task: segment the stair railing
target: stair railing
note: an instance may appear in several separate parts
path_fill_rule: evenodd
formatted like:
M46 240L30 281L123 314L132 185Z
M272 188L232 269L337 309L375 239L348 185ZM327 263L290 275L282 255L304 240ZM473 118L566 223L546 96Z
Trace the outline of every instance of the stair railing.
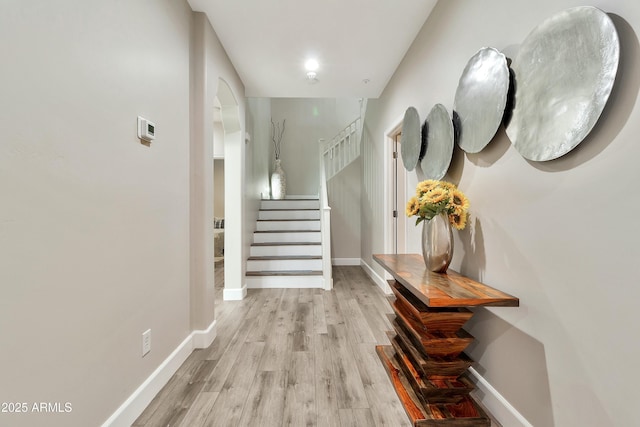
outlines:
M327 181L325 170L324 157L322 154L322 144L323 140L320 140L321 144L321 151L319 168L320 172L320 186L319 190L320 208L321 231L322 251L322 262L324 289L329 290L333 289L332 269L331 248L331 209L328 202Z
M331 227L330 223L331 211L328 201L327 182L334 176L360 156L360 151L363 128L363 119L365 115L367 104L367 99L362 99L360 103L360 116L348 125L341 131L326 145L324 139L319 140L320 151L319 160L320 181L319 190L322 248L322 256L324 289L329 290L333 289L331 248Z
M329 180L347 166L360 155L360 140L359 135L361 127L361 118L357 118L336 135L323 149L321 154L325 167L325 173L328 181Z

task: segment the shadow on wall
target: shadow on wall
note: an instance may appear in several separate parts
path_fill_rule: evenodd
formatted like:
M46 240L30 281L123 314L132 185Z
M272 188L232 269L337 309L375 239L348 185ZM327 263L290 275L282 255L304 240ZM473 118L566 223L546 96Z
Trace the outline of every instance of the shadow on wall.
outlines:
M600 398L589 385L590 368L585 364L579 348L574 345L566 324L573 316L554 312L553 307L559 302L553 299L554 293L542 283L538 272L520 249L518 245L501 227L499 221L476 219L471 230L459 233L463 246L463 258L461 274L481 281L486 269L485 235L495 237L502 243L503 255L500 261L500 281L506 283L518 283L520 292L515 292L521 299L520 308L504 314L510 317L506 321L495 313L502 314L503 308L474 308L475 315L463 328L476 339L465 351L476 362L474 368L523 416L534 426L555 427L547 359L557 368L553 374L555 388L568 390L573 397L567 403L572 407L563 407L561 412L578 411L575 415L576 420L591 420L590 425L614 425ZM531 325L531 321L537 322L534 329L544 340L552 329L554 336L545 344L517 327L521 320L524 325ZM563 369L571 369L574 373L568 377L585 379L565 382L562 371L558 371L559 366Z
M484 248L485 247L483 231L480 221L476 218L473 227L466 226L465 229L458 232L458 236L460 237L464 251L463 259L460 265L464 266L464 274L481 282L483 278L486 267L486 256Z
M534 426L554 427L553 407L551 397L545 350L543 344L499 317L485 308L475 308L474 317L466 324L465 328L471 335L482 338L476 340L467 348L466 353L474 360L480 360L488 348L499 346L496 342L503 340L509 342L509 354L496 355L494 351L491 357L503 359L495 364L499 366L504 362L504 366L510 367L508 377L508 384L496 384L494 377L489 380L520 413ZM496 367L486 368L476 362L473 367L481 375L490 374ZM483 397L481 392L477 389L476 394L479 398ZM542 412L539 408L546 408ZM506 375L500 375L503 379ZM517 365L517 369L512 368Z

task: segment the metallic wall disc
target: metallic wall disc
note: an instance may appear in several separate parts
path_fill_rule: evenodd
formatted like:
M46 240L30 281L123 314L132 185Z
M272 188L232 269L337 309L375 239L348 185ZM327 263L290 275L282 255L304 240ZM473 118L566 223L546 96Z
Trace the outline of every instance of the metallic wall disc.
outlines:
M482 150L494 137L502 121L507 100L510 79L508 66L505 55L493 48L481 48L468 62L460 78L454 101L454 109L459 131L458 145L465 151L469 153L476 153Z
M401 152L402 160L406 170L411 171L417 166L421 152L422 146L421 130L420 119L417 110L413 107L409 107L405 113L402 126L401 141Z
M515 103L511 119L505 130L513 145L524 158L535 161L546 161L560 157L575 148L591 131L601 114L612 90L619 63L619 40L614 24L606 13L594 7L586 6L565 10L544 21L527 36L512 64L515 78Z
M446 108L441 104L436 104L432 109L427 117L425 129L422 133L426 133L426 151L420 163L420 167L423 176L418 176L422 180L428 179L439 180L445 176L451 162L454 145L454 132L452 120Z

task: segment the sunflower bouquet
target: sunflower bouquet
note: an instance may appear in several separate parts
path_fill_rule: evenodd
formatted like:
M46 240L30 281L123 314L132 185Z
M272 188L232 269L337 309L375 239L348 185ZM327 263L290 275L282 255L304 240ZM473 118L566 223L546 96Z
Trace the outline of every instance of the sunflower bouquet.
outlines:
M406 207L406 216L417 216L416 225L425 220L429 220L442 213L447 213L449 221L454 228L461 230L465 228L468 217L469 202L466 196L454 184L444 181L430 180L419 182L416 188L416 195L409 200Z

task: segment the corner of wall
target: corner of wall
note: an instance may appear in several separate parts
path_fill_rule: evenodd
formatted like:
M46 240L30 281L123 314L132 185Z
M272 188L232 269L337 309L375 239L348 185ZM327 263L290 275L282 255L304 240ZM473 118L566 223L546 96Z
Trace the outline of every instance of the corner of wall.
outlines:
M361 259L361 265L366 273L371 279L384 293L388 295L392 294L392 290L386 281L376 273L374 269L363 260Z
M247 293L247 287L246 283L240 288L225 288L223 292L223 299L226 301L237 301L242 300L246 297Z
M477 388L473 393L474 396L501 425L517 427L534 427L522 415L485 379L472 367L467 370L470 372L472 381L474 382Z

